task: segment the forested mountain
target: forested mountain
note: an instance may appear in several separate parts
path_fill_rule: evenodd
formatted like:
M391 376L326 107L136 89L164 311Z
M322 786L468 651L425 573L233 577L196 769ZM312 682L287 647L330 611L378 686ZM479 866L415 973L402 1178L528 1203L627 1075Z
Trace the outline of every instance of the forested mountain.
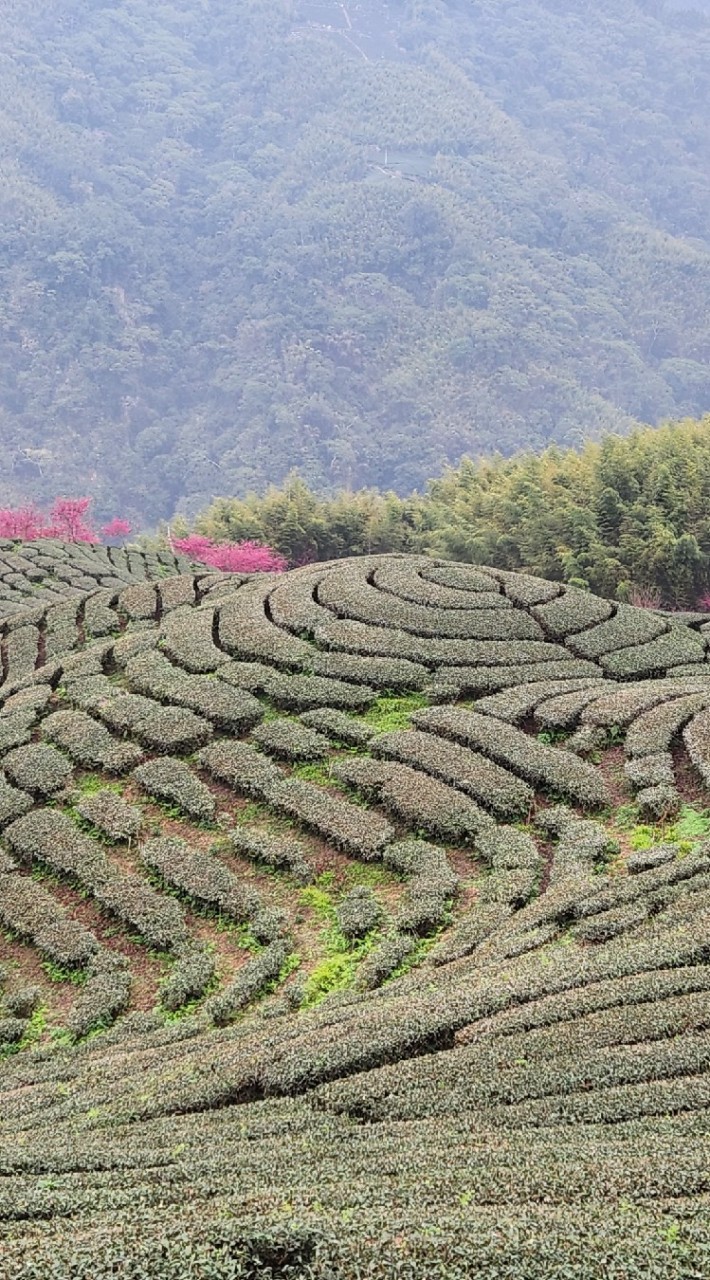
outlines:
M178 508L194 513L213 497L281 481L294 465L317 488L376 484L405 492L462 455L573 443L640 422L705 412L710 404L710 7L705 0L601 0L592 7L580 0L101 0L4 0L0 16L0 498L93 492L99 510L152 522Z

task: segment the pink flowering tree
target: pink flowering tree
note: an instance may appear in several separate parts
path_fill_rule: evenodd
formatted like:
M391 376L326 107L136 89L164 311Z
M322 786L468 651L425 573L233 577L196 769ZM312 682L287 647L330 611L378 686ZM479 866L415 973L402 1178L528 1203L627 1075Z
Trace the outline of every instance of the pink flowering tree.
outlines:
M130 522L119 517L115 517L110 521L101 527L101 531L105 539L110 540L121 540L129 536L132 530L132 526Z
M86 518L91 501L88 497L75 499L58 497L50 509L48 525L39 536L56 538L68 542L82 542L95 543L99 541L98 535L89 525Z
M174 549L192 560L222 571L238 573L271 572L282 572L288 567L285 558L271 548L252 541L246 541L239 543L215 543L210 539L202 535L194 533L184 538L173 539L171 544Z
M101 539L89 521L89 510L91 502L90 497L74 498L57 497L47 515L32 505L15 508L0 508L0 537L24 542L44 538L53 538L68 542L98 543ZM131 525L127 520L117 517L101 528L105 539L122 539L131 532Z

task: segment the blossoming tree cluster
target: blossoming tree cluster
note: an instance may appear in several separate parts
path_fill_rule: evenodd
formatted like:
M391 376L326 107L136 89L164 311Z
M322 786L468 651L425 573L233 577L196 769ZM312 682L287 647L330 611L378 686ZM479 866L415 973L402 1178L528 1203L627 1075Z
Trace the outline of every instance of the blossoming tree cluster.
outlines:
M31 504L15 508L0 508L0 538L23 542L46 538L59 539L66 542L98 543L102 540L111 543L123 540L132 532L131 522L117 516L97 530L92 524L89 512L91 501L90 497L74 498L57 497L47 514ZM287 561L271 548L252 541L215 543L211 538L194 533L185 537L171 540L171 547L194 561L225 572L281 572L287 568Z

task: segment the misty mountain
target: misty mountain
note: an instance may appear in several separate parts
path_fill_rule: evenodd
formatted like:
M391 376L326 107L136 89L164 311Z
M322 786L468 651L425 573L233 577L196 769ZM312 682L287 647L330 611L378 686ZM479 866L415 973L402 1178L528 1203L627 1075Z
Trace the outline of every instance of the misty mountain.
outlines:
M708 0L603 0L591 7L579 0L133 0L48 0L40 6L6 0L0 15L0 497L46 500L58 492L92 492L99 509L154 521L178 508L192 513L214 497L280 481L293 466L316 488L377 485L405 492L460 456L582 440L675 416L700 415L710 407L710 8Z

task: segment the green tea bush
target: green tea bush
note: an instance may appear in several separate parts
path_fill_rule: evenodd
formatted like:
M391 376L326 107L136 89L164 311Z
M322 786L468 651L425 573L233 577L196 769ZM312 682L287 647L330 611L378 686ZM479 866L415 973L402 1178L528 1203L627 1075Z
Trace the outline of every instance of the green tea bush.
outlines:
M532 607L532 614L541 623L546 634L556 639L564 639L568 636L591 628L609 619L614 611L611 603L584 591L569 586L563 589L563 593L551 601Z
M368 686L377 690L411 691L421 689L429 677L428 669L420 663L404 659L390 659L335 652L324 652L314 649L309 660L309 668L314 675Z
M139 808L129 804L113 791L107 788L103 788L93 793L79 795L75 801L75 809L80 816L115 842L129 841L139 834L142 823L142 814Z
M670 785L654 785L639 791L636 796L636 802L643 816L655 820L666 819L678 812L681 804L681 798L675 787Z
M624 604L615 606L615 614L611 619L569 638L568 644L573 653L583 658L598 660L612 653L643 646L668 632L668 622L649 611L635 608Z
M2 762L5 773L21 790L32 795L49 796L61 790L65 787L72 775L72 765L61 752L54 747L43 743L31 743L26 746L19 747L6 754Z
M476 709L479 714L486 714L513 724L525 720L543 704L551 700L577 693L587 694L596 689L603 689L608 684L600 679L588 678L579 680L554 680L526 682L511 687L496 694L485 696L477 701Z
M414 766L437 778L458 788L502 818L526 813L532 804L533 793L528 784L481 754L432 734L418 731L401 731L378 736L371 744L372 753Z
M331 577L325 577L318 588L318 600L339 617L367 624L383 625L423 637L493 640L543 640L543 632L534 619L524 612L500 607L465 610L457 609L432 609L426 605L416 604L382 592L369 584L356 566ZM495 605L504 603L498 598Z
M363 938L376 927L382 917L382 909L372 890L367 886L356 886L343 896L336 909L336 915L339 928L348 941Z
M222 863L213 855L191 847L180 837L167 836L148 840L141 846L140 855L145 865L170 886L183 892L202 906L208 907L240 923L249 919L259 907L259 897L252 888L244 884Z
M683 739L690 758L705 782L710 782L710 711L704 710L696 713L683 730Z
M608 802L609 796L602 777L593 767L571 755L539 743L514 727L464 709L438 707L416 712L412 721L419 728L439 733L465 745L484 751L500 764L510 767L527 779L551 790L571 797L584 807L598 807Z
M284 776L281 771L269 758L246 743L229 741L223 738L200 751L198 758L199 762L213 778L228 785L241 794L245 794L261 800L283 781Z
M345 852L366 861L378 859L384 847L392 840L395 831L382 816L333 795L312 784L290 777L269 787L268 800L280 811L304 824Z
M273 983L277 980L289 953L288 943L281 941L273 941L263 951L247 960L229 985L217 995L208 1001L206 1008L208 1014L219 1027L225 1025L257 998Z
M16 818L21 816L34 806L32 797L25 792L9 784L0 773L0 829Z
M214 644L213 635L215 612L213 607L205 607L198 609L186 607L176 607L162 619L158 635L158 647L178 666L192 673L199 674L217 671L229 658Z
M41 723L41 734L68 754L75 763L88 768L102 768L111 773L119 774L135 766L143 757L143 752L136 744L116 741L107 728L82 711L56 711Z
M288 719L275 719L256 726L252 731L251 738L260 748L277 757L292 761L325 759L331 747L328 738L311 728Z
M27 1021L19 1017L7 1016L5 1017L0 1017L0 1051L8 1046L17 1044L21 1041L27 1030Z
M191 943L178 950L173 966L160 985L160 1002L164 1009L173 1012L202 997L212 984L215 976L215 959L213 953L200 943Z
M436 608L458 609L511 608L511 602L503 595L499 584L492 578L487 579L487 586L478 591L458 588L426 578L418 571L413 561L386 560L376 568L372 577L373 584L382 591L403 600Z
M309 859L307 847L294 837L276 835L238 824L229 832L229 843L235 852L280 871L286 871L293 875L298 882L305 885L311 882L315 874L314 868Z
M630 759L624 767L625 777L637 788L642 788L660 786L673 786L675 781L673 759L669 752L661 752L654 754L649 754Z
M222 682L199 675L188 675L178 670L157 652L149 651L130 660L126 666L126 676L129 688L135 692L197 712L222 729L238 734L249 729L261 719L264 711L258 700L245 691L231 687Z
M605 671L620 679L637 679L648 676L661 675L682 664L704 663L707 651L705 640L690 630L682 627L672 627L668 633L644 644L638 644L601 656L600 662Z
M92 957L87 968L87 981L82 987L73 1006L67 1016L65 1029L77 1040L92 1031L109 1027L127 1007L130 999L131 983L129 967L126 958L119 953L101 950Z
M357 990L370 991L381 987L392 975L414 952L416 945L416 940L413 933L396 932L384 937L372 951L364 959L359 969L356 981Z
M5 928L35 946L46 958L62 968L73 969L82 968L98 947L97 939L87 928L71 918L52 893L35 880L19 875L0 871L0 921Z
M4 1002L6 1011L14 1017L27 1019L34 1013L40 1003L41 997L40 987L24 984L5 994Z
M350 746L363 747L369 743L375 732L370 726L341 711L327 707L324 707L302 713L300 717L303 724L335 742L344 743Z
M626 735L625 748L628 755L635 757L657 754L668 751L677 735L692 718L707 707L710 697L702 694L689 694L685 696L664 702L642 713L630 725Z
M82 887L88 890L102 907L139 932L148 944L160 949L174 946L183 938L185 931L183 915L176 901L157 893L137 876L119 872L108 859L99 844L82 834L65 814L49 809L34 811L17 820L6 829L5 838L13 852L26 863L38 862L61 874L69 876Z
M181 811L198 821L212 822L216 811L216 800L209 788L198 778L184 761L170 756L162 756L138 766L131 775L148 794L167 804L176 805Z

